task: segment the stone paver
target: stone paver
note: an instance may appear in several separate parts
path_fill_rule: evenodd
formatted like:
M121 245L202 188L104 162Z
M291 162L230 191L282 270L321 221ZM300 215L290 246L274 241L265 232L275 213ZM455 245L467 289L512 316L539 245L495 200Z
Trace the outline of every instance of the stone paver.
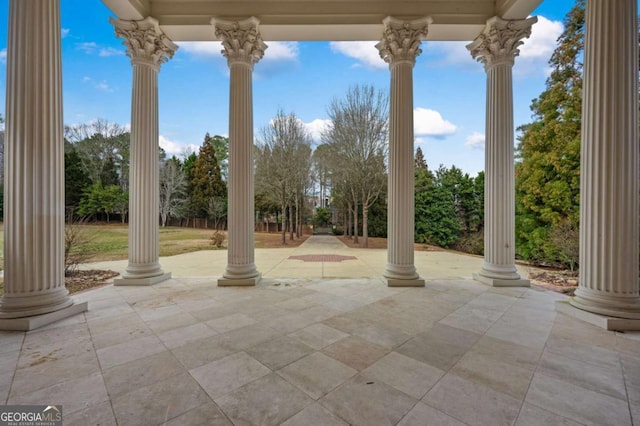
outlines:
M220 407L235 424L245 424L269 426L278 425L299 412L312 401L309 397L277 375L272 373L246 385L222 397L215 400Z
M395 425L416 404L416 400L380 382L373 381L361 376L356 376L321 400L321 404L351 425L360 425L364 426L377 425Z
M321 353L314 353L278 371L279 374L288 381L302 390L314 399L318 399L344 382L351 377L355 375L357 371Z
M320 237L295 248L256 250L256 263L265 278L254 288L220 288L215 285L226 264L226 251L206 251L160 259L164 269L173 273L174 278L154 286L130 288L106 286L76 295L75 300L90 302L88 312L28 333L0 332L0 404L63 404L66 424L138 425L143 424L196 425L267 424L305 425L386 424L412 425L513 424L519 426L557 424L640 425L640 333L612 333L555 312L554 302L567 297L535 288L490 288L469 278L482 267L482 259L445 252L416 252L416 267L428 283L420 289L387 288L379 278L385 264L386 250L349 249L331 237ZM306 262L286 260L287 256L340 255L357 257L344 262ZM128 262L118 260L90 267L123 270Z
M269 373L269 369L245 353L240 352L199 367L189 371L191 374L208 394L213 399L220 397L240 387Z

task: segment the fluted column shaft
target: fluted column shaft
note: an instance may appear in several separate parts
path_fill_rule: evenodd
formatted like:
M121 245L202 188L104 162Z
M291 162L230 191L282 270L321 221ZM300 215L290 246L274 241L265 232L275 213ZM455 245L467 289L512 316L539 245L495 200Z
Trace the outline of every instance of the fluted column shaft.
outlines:
M389 64L391 76L389 122L389 163L388 186L388 260L384 276L389 286L424 286L424 280L420 279L414 264L414 165L413 88L413 68L416 58L421 52L419 44L426 37L431 18L425 18L409 22L402 21L389 17L384 20L385 30L381 42L376 45L382 58Z
M473 277L492 286L529 286L529 281L520 278L515 265L515 196L514 173L514 133L513 110L512 68L523 38L530 36L531 26L538 19L534 18L516 21L506 21L496 17L489 20L484 31L474 42L467 46L474 58L484 63L487 76L486 99L485 173L484 238L484 264L482 270Z
M213 18L212 23L215 28L216 37L222 41L224 49L222 53L227 58L230 71L229 128L228 202L228 263L222 279L217 282L219 286L240 285L255 285L260 277L254 261L254 187L252 154L253 150L253 120L252 75L253 67L262 57L267 46L263 42L258 31L258 19L251 18L238 22L229 22Z
M7 57L7 73L4 216L4 294L0 302L0 329L15 329L26 330L39 326L30 322L33 317L67 310L74 303L64 286L64 164L60 11L59 0L12 0L9 7L9 27Z
M151 17L141 21L133 21L111 20L118 36L124 38L123 44L127 47L127 54L131 59L133 71L131 122L129 213L129 263L121 278L113 282L117 285L148 285L168 279L171 275L162 270L159 261L159 136L158 109L158 74L161 64L171 57L177 48L161 31L157 21Z
M586 7L581 169L580 220L580 266L579 287L570 303L575 307L591 312L619 318L640 319L638 244L638 178L638 93L637 4L635 0L588 0Z

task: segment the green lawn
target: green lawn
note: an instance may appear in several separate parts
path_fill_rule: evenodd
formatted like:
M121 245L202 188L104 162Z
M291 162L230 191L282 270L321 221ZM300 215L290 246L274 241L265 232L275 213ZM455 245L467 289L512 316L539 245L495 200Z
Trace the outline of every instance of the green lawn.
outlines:
M88 261L99 261L127 259L128 255L128 225L107 225L101 224L99 225L79 225L88 238L89 242L84 244L82 250L91 255ZM160 256L169 256L183 253L216 248L211 245L210 238L214 230L173 227L160 228Z
M86 242L78 245L77 250L84 252L88 255L88 262L127 259L128 255L128 226L119 224L89 224L87 225L73 225L80 228ZM160 228L160 256L166 256L202 250L215 249L210 240L213 230L173 227ZM0 223L0 269L3 269L3 247L4 235L2 226Z

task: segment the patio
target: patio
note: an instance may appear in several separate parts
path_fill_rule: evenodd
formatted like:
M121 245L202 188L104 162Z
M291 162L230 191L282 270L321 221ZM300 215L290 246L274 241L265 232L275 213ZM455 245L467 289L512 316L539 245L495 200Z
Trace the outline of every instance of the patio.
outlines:
M469 279L483 259L442 252L416 252L416 268L427 281L425 288L390 288L379 279L386 251L349 249L332 237L314 237L297 249L256 249L256 260L264 278L257 287L216 287L216 276L187 276L184 271L223 271L226 260L226 251L203 252L160 259L175 277L150 287L115 287L110 285L74 296L77 302L89 301L89 311L31 332L0 332L0 396L6 404L63 404L64 425L213 425L222 424L287 425L423 425L427 424L474 425L544 425L557 424L640 425L640 332L619 333L607 331L556 312L555 302L569 300L565 296L536 288L496 288ZM310 255L330 261L305 262L288 257ZM322 257L326 254L357 257L349 261ZM127 267L125 261L101 264L116 269Z

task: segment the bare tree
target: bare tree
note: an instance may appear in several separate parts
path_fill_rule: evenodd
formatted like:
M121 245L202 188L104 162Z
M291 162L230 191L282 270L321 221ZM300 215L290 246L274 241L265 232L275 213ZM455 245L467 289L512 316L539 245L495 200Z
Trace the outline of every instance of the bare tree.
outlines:
M362 205L362 220L363 230L362 247L368 247L368 210L386 188L386 169L385 162L388 145L388 96L371 86L355 86L350 88L343 99L333 99L327 111L331 122L322 136L323 142L329 145L333 154L332 167L335 173L343 173L347 188L345 196L350 197L354 214L354 242L358 242L358 206Z
M161 164L159 177L160 185L159 210L161 217L162 226L165 227L169 216L177 216L181 209L185 201L186 193L186 177L178 161L175 157L165 161Z
M311 137L304 125L293 113L285 115L283 111L279 111L269 125L261 129L256 155L256 194L270 200L275 204L280 206L282 217L282 244L286 244L287 216L287 209L295 202L296 196L307 183L309 176L311 149ZM288 221L292 231L294 224L292 209L290 208Z
M88 123L65 126L64 131L65 140L73 145L84 162L93 182L101 182L106 186L113 182L103 182L103 178L107 169L116 167L118 183L124 192L128 189L129 171L130 135L126 128L116 123L103 119L97 119Z

